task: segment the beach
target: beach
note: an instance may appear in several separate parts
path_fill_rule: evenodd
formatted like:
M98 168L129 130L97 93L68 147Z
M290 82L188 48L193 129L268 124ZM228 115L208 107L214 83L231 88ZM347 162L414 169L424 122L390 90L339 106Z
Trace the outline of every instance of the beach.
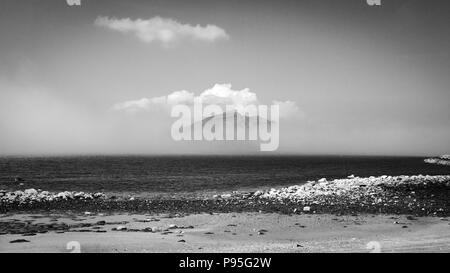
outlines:
M358 177L353 176L328 181L324 178L299 185L264 190L227 193L187 198L150 198L122 196L110 196L104 193L68 192L50 192L32 189L21 191L1 191L0 196L0 252L68 252L72 251L93 252L450 252L450 193L450 175L430 176L400 176Z
M352 216L338 216L326 214L316 215L287 215L271 213L240 213L198 214L182 216L133 214L89 215L81 214L49 214L27 214L3 215L1 221L30 221L47 224L64 223L71 225L85 224L84 228L77 228L63 233L51 231L34 235L10 234L0 236L0 252L55 252L68 253L73 251L88 252L128 252L132 253L151 252L295 252L301 253L311 252L448 252L450 248L450 225L449 218L427 217L410 217L398 215L372 215L364 214ZM27 240L28 242L9 243L15 240ZM79 249L72 248L74 243L79 243ZM155 232L143 230L153 228ZM97 225L102 220L105 224ZM114 230L119 227L123 230Z

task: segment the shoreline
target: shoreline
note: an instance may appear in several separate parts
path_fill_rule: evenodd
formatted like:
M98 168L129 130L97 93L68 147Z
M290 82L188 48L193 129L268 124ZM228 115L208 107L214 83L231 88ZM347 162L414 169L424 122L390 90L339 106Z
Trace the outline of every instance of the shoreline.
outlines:
M0 212L5 213L9 212L70 211L82 212L87 211L97 212L101 211L137 213L182 213L193 214L213 212L217 213L240 212L259 212L288 214L315 213L320 214L327 213L331 214L344 215L359 213L386 214L398 214L424 216L432 215L441 216L450 216L450 175L432 176L417 175L419 176L386 176L362 178L351 176L345 179L310 181L301 185L260 191L240 192L233 192L225 194L192 198L149 198L107 196L103 193L65 192L53 193L32 189L12 192L0 191Z

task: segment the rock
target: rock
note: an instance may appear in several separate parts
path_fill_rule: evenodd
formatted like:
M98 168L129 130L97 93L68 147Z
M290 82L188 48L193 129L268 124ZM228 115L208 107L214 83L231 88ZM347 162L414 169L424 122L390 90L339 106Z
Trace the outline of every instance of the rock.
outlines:
M158 227L152 227L152 232L158 232L162 231L162 228Z
M187 242L183 239L180 240L178 240L178 242L183 243Z
M178 228L177 225L173 224L170 224L169 227L169 229L174 229Z
M24 194L29 195L37 195L38 193L38 191L34 189L30 188L32 189L28 189L24 190Z
M311 208L310 206L305 206L304 208L303 206L303 211L306 212L310 212Z
M72 230L75 232L94 232L92 230L86 229L82 229L78 230Z
M429 158L424 160L425 163L432 164L442 165L446 166L450 166L450 160L446 157L448 157L448 155L444 155L439 158Z
M95 199L104 198L106 198L106 195L104 193L98 192L96 193L94 193L93 196Z
M138 232L142 230L136 229L127 229L128 232Z
M100 221L96 222L96 225L105 225L106 223L106 221Z
M119 226L115 228L112 230L122 231L126 231L127 229L127 227L123 226Z
M26 189L23 191L7 192L3 192L0 196L0 203L21 204L28 204L44 202L46 203L56 201L77 199L84 200L91 200L95 198L99 198L104 195L101 193L92 194L81 192L67 192L51 193L47 191L44 191L32 189Z
M19 243L30 242L30 241L23 239L18 239L16 240L10 241L10 243Z

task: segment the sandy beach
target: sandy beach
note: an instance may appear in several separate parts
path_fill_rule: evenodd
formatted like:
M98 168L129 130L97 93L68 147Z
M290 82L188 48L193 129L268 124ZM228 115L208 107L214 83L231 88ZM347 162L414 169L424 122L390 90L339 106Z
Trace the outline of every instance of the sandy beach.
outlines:
M80 227L64 231L51 231L41 234L0 234L0 252L59 252L66 253L79 250L81 252L300 252L450 252L450 225L449 218L400 216L396 215L369 215L339 216L327 214L316 215L312 214L286 215L271 213L234 213L177 215L113 214L109 215L97 214L65 214L26 214L2 215L0 222L26 222L32 224L46 224L63 223ZM27 240L27 242L10 243L15 240ZM75 247L79 241L79 249Z
M209 252L411 252L450 252L449 189L450 176L388 176L361 178L353 176L345 179L312 181L302 185L254 192L236 192L192 199L151 199L135 197L114 198L102 193L68 192L53 193L32 189L11 192L1 191L0 238L0 252Z

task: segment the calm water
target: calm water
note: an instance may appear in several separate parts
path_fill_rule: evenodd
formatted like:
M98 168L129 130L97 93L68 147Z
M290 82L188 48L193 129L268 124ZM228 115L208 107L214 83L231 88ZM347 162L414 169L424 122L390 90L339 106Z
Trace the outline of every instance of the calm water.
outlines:
M65 190L148 193L170 193L208 191L223 191L260 188L284 185L300 184L307 181L322 178L342 178L352 174L360 176L431 174L450 174L450 167L433 165L423 163L423 158L411 157L345 157L267 156L259 157L243 156L237 157L225 156L221 157L207 156L158 157L136 156L89 156L87 157L60 157L22 158L12 157L0 158L0 189L37 188L52 191L61 191ZM24 185L20 186L13 180L17 175L24 179Z

